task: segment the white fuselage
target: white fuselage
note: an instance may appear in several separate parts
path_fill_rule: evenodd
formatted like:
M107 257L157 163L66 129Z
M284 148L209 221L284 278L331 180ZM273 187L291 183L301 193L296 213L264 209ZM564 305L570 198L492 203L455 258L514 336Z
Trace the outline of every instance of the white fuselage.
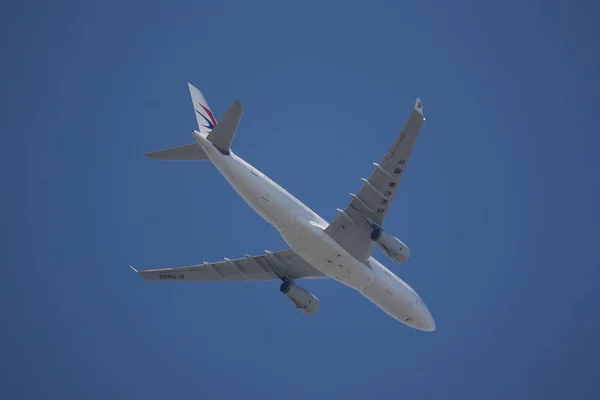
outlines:
M223 155L201 133L193 132L195 138L217 168L237 192L257 213L278 230L285 241L301 258L326 275L358 291L392 317L414 328L431 331L435 329L435 323L425 304L414 290L371 256L366 264L358 260L351 255L324 231L329 224L322 218L272 180L232 152L228 155Z

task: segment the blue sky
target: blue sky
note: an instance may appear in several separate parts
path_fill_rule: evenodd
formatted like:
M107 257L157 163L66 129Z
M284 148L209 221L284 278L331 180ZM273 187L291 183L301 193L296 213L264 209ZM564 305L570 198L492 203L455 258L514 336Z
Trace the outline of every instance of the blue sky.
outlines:
M0 394L5 398L216 398L416 398L420 399L599 398L597 364L600 354L598 230L599 60L596 2L518 1L488 2L277 2L150 2L14 2L1 5L0 122L2 146L2 241ZM144 282L129 270L128 263L143 268L187 265L285 248L278 234L248 208L210 164L198 162L158 163L145 159L143 152L189 143L195 120L186 82L199 86L218 116L237 98L246 106L233 149L330 221L388 148L411 111L416 95L422 98L427 119L385 227L411 247L412 259L396 266L379 251L374 254L422 295L436 319L437 331L425 334L396 322L349 288L325 280L302 284L322 300L321 311L310 318L296 311L278 291L277 282L199 284Z

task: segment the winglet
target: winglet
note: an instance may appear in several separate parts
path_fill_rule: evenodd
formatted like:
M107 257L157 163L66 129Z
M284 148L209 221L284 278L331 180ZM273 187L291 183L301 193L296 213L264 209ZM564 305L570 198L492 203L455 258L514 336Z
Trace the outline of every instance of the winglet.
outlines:
M414 109L415 110L422 116L424 116L423 113L422 103L420 99L417 97L415 104Z
M138 273L138 272L133 266L129 265L129 266L134 272Z

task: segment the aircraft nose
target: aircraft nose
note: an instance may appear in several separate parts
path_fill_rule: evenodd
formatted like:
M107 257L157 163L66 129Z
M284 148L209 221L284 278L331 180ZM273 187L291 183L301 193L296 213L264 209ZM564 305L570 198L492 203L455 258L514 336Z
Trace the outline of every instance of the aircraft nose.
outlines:
M412 325L416 328L425 331L435 331L436 325L434 320L429 310L425 307L423 307L418 310L413 318Z
M434 320L431 314L427 310L427 315L426 322L423 329L426 331L435 331L436 327L435 321Z

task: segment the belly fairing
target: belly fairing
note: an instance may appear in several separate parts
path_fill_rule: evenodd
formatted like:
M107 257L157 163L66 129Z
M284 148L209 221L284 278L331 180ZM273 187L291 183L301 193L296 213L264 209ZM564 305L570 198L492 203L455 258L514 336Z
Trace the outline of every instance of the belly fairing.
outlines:
M282 233L282 235L291 248L306 261L319 270L329 276L345 284L358 290L362 290L373 284L374 280L373 271L366 265L357 260L352 256L328 235L324 233L323 227L318 223L303 216L296 216L291 234L286 235Z

